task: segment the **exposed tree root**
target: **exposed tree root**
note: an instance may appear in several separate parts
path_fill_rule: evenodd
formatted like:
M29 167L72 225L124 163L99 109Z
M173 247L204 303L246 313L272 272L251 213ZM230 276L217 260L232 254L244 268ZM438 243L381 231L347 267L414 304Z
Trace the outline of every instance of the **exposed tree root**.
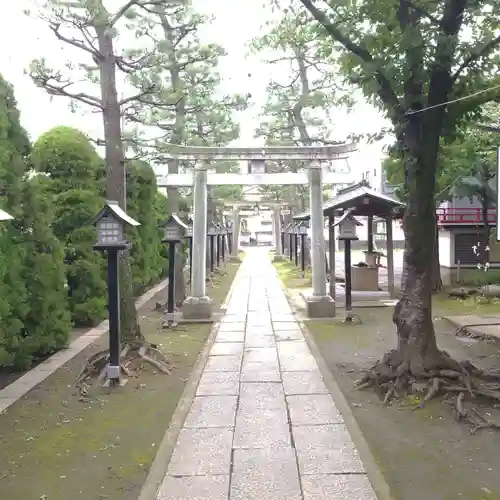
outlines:
M358 389L372 388L378 394L384 405L388 405L395 400L403 401L412 395L418 402L417 406L413 405L413 411L423 408L427 402L440 397L454 399L454 412L456 420L470 423L472 434L482 429L491 429L500 430L500 423L496 423L483 416L471 403L482 403L492 405L500 405L500 373L496 371L485 371L478 368L468 361L458 362L453 359L444 351L439 352L439 357L427 366L418 366L418 370L409 368L409 363L402 361L398 351L389 351L384 358L363 374L362 378L355 383Z
M149 364L156 370L161 373L169 375L172 373L173 363L156 345L145 342L133 341L126 344L121 353L121 363L120 368L122 373L129 378L137 378L143 362ZM85 363L75 383L77 389L81 400L88 400L88 391L91 386L101 384L106 380L106 371L109 360L109 350L103 350L91 356Z

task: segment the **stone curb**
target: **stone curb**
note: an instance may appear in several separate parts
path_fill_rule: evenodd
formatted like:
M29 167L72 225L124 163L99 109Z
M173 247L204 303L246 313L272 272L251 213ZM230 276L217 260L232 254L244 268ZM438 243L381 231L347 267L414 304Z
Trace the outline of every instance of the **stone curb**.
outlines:
M108 332L108 320L105 320L95 327L89 330L78 338L71 342L68 348L59 351L29 371L0 391L0 415L13 404L46 379L65 364L102 336ZM137 310L141 307L167 286L168 280L163 280L138 298L135 303Z
M210 351L215 341L220 323L216 321L213 325L209 336L202 351L201 351L190 375L176 409L172 417L168 428L159 446L158 451L141 490L138 500L156 500L159 489L167 472L170 460L174 450L179 434L186 419L196 394L197 388L209 356ZM237 276L237 272L230 288L222 305L227 307Z

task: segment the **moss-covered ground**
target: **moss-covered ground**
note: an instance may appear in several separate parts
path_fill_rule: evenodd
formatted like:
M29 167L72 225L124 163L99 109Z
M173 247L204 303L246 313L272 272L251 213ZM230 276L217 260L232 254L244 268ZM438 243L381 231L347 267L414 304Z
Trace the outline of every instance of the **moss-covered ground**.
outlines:
M86 359L93 353L107 347L106 335L68 363L0 416L0 500L136 500L198 355L205 343L212 326L208 324L183 325L179 330L162 330L162 313L155 309L156 302L165 300L165 290L139 310L141 328L148 340L158 344L172 358L174 369L171 375L156 374L147 364L141 368L137 378L130 378L124 387L113 390L98 388L92 388L88 402L79 401L73 384ZM238 264L228 263L226 267L227 275L217 277L215 288L208 288L208 292L216 304L222 304L237 271Z

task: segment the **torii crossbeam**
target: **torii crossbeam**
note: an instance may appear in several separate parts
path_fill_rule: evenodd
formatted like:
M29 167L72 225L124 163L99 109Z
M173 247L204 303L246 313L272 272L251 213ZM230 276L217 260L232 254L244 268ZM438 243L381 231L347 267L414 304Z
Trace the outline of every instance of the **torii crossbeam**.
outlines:
M164 154L168 158L187 161L195 161L200 160L208 163L219 160L252 161L305 161L326 162L347 159L349 153L356 150L356 145L347 143L328 146L309 146L305 147L287 146L255 147L215 147L166 145ZM207 185L303 185L308 183L308 172L288 173L207 173ZM161 187L168 187L177 186L182 187L194 185L194 173L157 175L157 184ZM351 172L324 172L322 180L324 184L345 184L352 180Z

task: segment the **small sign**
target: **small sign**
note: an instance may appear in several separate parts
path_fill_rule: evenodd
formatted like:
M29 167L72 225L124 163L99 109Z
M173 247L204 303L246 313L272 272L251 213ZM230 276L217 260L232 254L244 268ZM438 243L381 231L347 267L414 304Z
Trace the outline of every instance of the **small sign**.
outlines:
M265 160L259 160L251 160L249 163L249 173L252 174L265 174L266 172L266 164Z
M290 215L291 213L291 211L287 209L281 211L282 215Z

